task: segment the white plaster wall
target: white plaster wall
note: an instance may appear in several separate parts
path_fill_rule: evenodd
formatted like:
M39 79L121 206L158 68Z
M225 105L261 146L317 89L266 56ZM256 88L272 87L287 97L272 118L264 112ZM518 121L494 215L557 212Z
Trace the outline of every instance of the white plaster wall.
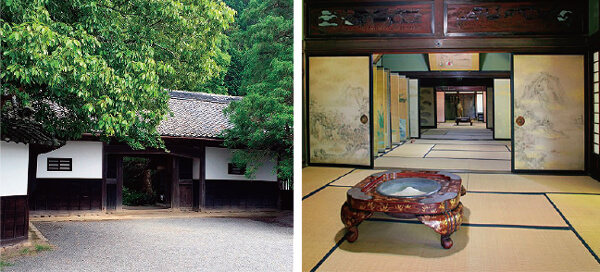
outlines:
M206 150L206 165L205 180L249 180L244 177L244 175L228 175L228 165L231 161L231 154L229 150L225 148L207 147ZM268 160L262 162L262 165L255 174L254 180L269 181L277 181L276 175L272 172L276 163Z
M200 178L200 159L198 158L194 158L193 161L193 177L191 177L195 180L199 180Z
M37 162L37 178L69 178L92 179L102 179L102 168L103 146L102 142L86 141L67 141L66 145L60 148L45 154L39 154ZM72 171L47 171L47 158L72 158Z
M29 147L24 144L11 143L2 141L0 144L0 196L27 195L28 177L28 169Z

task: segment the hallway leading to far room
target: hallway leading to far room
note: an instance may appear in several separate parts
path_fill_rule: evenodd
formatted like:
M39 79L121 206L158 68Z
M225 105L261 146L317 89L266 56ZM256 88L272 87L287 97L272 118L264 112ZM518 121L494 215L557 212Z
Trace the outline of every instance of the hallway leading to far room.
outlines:
M448 122L438 124L438 128L422 129L421 138L402 143L375 160L375 168L380 169L430 169L477 172L510 173L511 159L510 141L494 141L491 131L485 128L485 123L474 122L473 126Z

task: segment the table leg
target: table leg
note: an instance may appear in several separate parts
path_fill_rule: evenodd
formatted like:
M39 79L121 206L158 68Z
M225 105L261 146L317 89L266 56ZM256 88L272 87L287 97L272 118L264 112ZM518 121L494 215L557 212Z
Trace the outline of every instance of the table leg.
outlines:
M346 201L341 210L341 219L343 223L348 231L345 236L346 240L349 242L354 242L358 237L358 232L357 225L361 223L364 220L372 216L373 212L369 212L358 210L352 209Z
M441 214L431 215L418 215L417 218L424 224L428 226L441 235L441 245L446 249L452 248L453 242L451 238L450 239L451 234L455 232L459 228L462 223L463 219L463 205L459 202L458 206L453 210Z

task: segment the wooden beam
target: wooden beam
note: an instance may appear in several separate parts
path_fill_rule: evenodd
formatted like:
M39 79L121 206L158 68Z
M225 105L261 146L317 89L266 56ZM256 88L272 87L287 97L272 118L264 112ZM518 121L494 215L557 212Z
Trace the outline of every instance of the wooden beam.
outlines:
M106 154L116 154L134 156L157 155L172 155L191 158L196 157L201 151L198 145L200 145L220 146L220 144L214 145L214 142L193 141L191 142L183 142L173 143L167 142L166 147L169 153L165 152L165 150L151 148L147 148L143 150L134 150L130 147L126 145L122 144L112 144L106 145L105 150Z
M404 75L410 78L465 78L510 78L512 72L508 71L446 71L424 72L408 72L392 71L395 73L399 73L400 75Z
M544 53L557 52L582 53L586 51L587 37L471 37L421 38L415 37L411 38L389 37L379 37L375 38L333 38L305 39L305 49L307 56L314 55L333 55L403 53L441 53L464 52L533 52Z

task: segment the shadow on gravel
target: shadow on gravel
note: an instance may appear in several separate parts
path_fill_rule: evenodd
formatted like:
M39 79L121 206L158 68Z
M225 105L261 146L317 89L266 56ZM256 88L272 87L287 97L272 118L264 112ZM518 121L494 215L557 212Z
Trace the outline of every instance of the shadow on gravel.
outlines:
M278 224L285 227L293 227L293 212L282 212L281 214L277 216L261 217L250 217L251 220L271 224Z

